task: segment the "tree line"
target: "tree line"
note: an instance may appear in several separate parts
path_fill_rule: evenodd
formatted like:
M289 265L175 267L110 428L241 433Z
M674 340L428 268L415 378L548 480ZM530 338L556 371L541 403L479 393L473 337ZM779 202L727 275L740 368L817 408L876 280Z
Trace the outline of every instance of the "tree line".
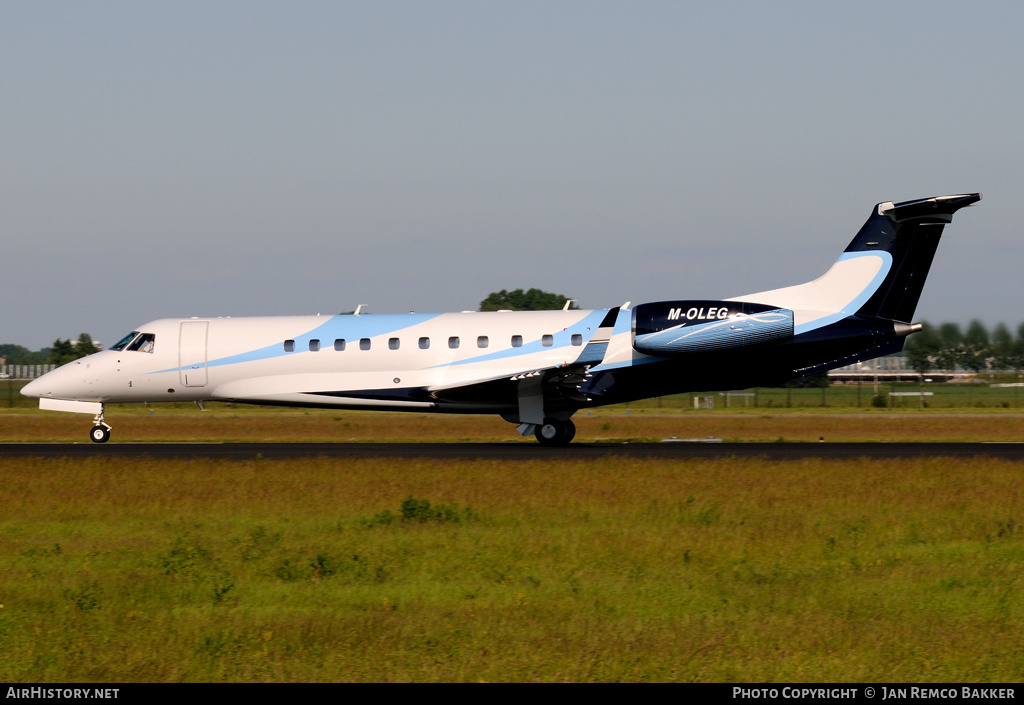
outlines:
M921 331L908 337L903 351L911 368L922 374L930 370L951 370L959 368L977 373L987 369L996 370L1024 370L1024 323L1019 325L1015 335L1004 323L999 323L991 331L980 321L972 320L965 330L955 323L945 323L935 326L925 322Z
M0 344L0 357L6 360L5 364L18 365L52 364L61 365L99 351L92 338L88 333L81 333L76 341L59 339L55 340L52 346L36 351L32 351L20 345L14 344Z
M534 288L528 290L518 289L511 291L503 289L498 292L493 292L480 302L479 312L505 310L524 311L547 310L561 310L565 305L567 301L571 302L569 306L570 310L578 310L575 300L563 295L547 292Z

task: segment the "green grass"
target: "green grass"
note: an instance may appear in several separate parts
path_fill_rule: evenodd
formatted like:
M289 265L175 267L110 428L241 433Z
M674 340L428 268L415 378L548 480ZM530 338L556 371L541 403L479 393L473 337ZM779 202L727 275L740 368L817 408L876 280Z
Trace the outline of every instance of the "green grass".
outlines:
M979 460L761 462L757 461L437 462L407 460L202 462L0 460L4 503L0 522L0 681L664 681L1020 681L1024 673L1018 630L1024 616L1024 495L1021 464Z
M738 413L672 410L652 408L626 409L579 412L574 418L577 429L576 442L656 442L666 438L721 438L728 442L816 442L822 437L828 442L943 442L1024 441L1024 414L1008 412L855 412L851 410L823 410L783 412L755 408ZM114 428L112 443L131 442L482 442L536 443L535 439L519 437L512 425L495 416L407 413L264 409L256 407L232 408L218 404L201 413L194 407L143 407L139 405L111 405L106 419ZM17 409L0 411L0 442L85 441L91 422L91 416Z

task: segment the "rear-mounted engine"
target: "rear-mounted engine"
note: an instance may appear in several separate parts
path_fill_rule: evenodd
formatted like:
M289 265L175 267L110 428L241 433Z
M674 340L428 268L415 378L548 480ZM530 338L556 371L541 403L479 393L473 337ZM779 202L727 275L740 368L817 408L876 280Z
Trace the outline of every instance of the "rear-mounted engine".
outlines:
M647 303L638 305L633 310L633 346L640 352L653 355L666 356L706 352L760 345L789 339L794 335L793 311L760 304L735 301L690 300Z

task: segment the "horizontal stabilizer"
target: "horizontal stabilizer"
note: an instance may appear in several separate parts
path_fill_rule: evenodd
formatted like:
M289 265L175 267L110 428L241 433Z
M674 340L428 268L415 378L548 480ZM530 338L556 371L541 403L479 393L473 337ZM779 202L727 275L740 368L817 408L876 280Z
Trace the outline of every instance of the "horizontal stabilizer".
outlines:
M950 223L953 214L958 210L981 200L982 193L942 196L903 202L897 204L889 203L879 204L878 213L888 217L897 222L901 222L909 220L927 220L932 219L936 222Z

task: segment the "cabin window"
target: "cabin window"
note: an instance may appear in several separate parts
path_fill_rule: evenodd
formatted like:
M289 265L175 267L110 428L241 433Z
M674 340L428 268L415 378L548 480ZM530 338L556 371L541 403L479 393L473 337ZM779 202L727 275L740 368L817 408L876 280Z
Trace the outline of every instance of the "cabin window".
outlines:
M308 345L309 351L314 352L318 352L320 349L320 339L311 339Z
M553 336L550 334L546 334L542 336L542 346L549 347L553 345Z
M334 351L345 351L346 343L345 339L336 339L334 342Z
M284 352L294 352L295 348L295 340L285 340L283 346Z
M574 346L581 346L583 341L582 335L577 333L571 336L571 344Z
M448 345L450 349L455 349L459 348L460 341L458 336L451 336L448 341Z
M477 341L478 348L487 348L489 344L488 336L478 336Z
M360 349L365 351L371 349L371 340L368 338L361 338L359 344Z
M523 337L520 335L513 335L511 339L511 343L512 347L521 347L523 343Z
M400 338L390 338L388 344L390 350L398 350L400 347Z
M124 350L128 345L139 333L138 331L133 331L124 337L120 340L113 346L109 349L120 351Z
M420 337L419 340L419 348L424 350L429 349L430 345L430 339L427 337Z
M155 345L155 334L150 334L142 333L128 346L127 350L132 351L136 351L152 353Z

